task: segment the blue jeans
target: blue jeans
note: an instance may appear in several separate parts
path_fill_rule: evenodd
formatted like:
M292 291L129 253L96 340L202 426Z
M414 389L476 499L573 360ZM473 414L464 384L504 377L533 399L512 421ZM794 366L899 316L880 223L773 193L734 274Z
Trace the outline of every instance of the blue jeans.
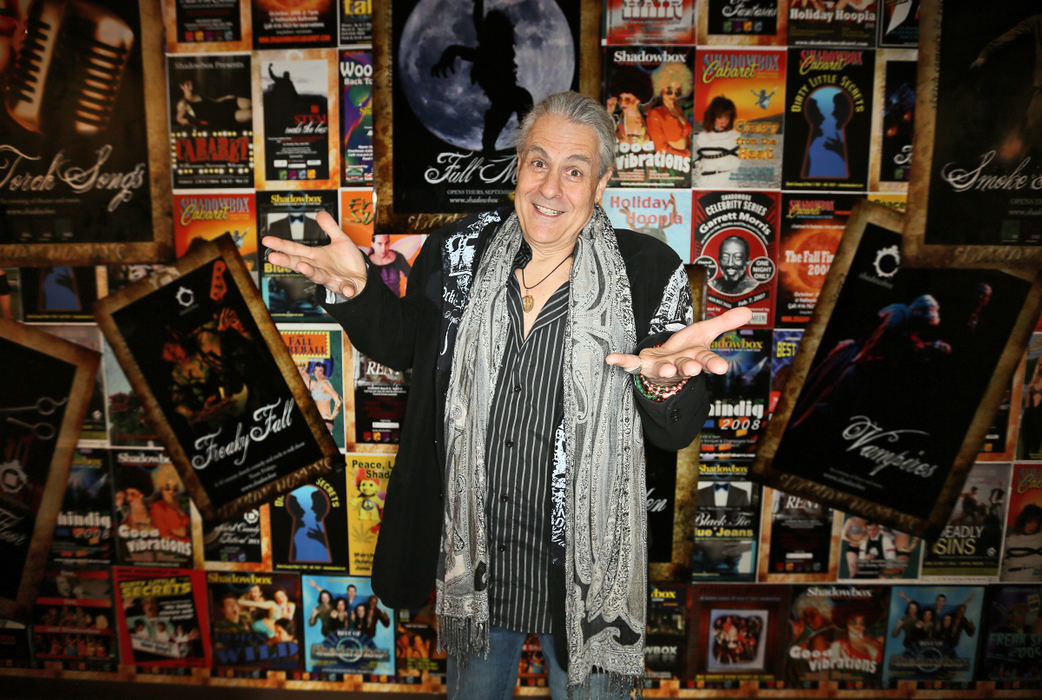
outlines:
M479 655L470 655L463 665L451 654L447 662L447 700L508 700L513 697L516 684L522 647L528 634L493 626L490 628L489 651L487 659ZM552 700L567 700L567 674L556 659L552 634L538 634L548 678L548 683ZM593 688L603 687L603 692L594 691L592 697L611 700L606 674L594 674Z

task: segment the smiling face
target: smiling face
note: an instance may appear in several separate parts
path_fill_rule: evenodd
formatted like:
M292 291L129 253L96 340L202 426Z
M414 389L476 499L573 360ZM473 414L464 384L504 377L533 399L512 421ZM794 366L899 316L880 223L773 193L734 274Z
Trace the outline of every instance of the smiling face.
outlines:
M581 230L588 221L608 182L610 169L599 178L598 141L593 128L571 122L558 114L546 114L538 119L532 127L526 143L519 152L519 169L515 194L515 208L525 240L537 251L554 254L571 249Z
M737 283L743 278L748 260L748 247L741 238L732 237L725 240L721 245L719 255L722 275L728 282Z

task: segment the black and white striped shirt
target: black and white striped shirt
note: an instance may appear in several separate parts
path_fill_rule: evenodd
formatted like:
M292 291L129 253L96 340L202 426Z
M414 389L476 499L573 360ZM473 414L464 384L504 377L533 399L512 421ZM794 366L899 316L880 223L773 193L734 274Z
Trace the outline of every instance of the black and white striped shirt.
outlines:
M490 413L486 446L488 539L490 563L489 594L491 624L516 631L540 633L551 632L550 589L550 487L555 429L562 419L562 366L570 283L561 286L544 305L526 338L524 337L520 287L512 275L507 296L510 329ZM527 264L528 252L523 245L515 266Z

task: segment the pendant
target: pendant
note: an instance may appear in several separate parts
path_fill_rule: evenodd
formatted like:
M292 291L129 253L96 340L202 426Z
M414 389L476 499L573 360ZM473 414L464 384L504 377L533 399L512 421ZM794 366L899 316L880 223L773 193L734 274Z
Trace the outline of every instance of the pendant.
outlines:
M522 305L524 312L530 312L534 305L534 298L530 295L525 294L522 298Z

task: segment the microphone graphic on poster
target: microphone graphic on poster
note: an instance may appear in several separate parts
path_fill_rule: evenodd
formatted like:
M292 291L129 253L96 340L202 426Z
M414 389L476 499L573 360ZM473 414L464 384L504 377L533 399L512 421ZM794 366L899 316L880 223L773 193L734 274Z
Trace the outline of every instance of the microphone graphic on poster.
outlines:
M28 130L46 135L61 133L89 137L98 134L107 127L116 99L120 83L135 37L130 25L109 10L94 3L78 0L34 0L26 16L22 41L11 69L10 82L5 102L7 110L13 119Z

